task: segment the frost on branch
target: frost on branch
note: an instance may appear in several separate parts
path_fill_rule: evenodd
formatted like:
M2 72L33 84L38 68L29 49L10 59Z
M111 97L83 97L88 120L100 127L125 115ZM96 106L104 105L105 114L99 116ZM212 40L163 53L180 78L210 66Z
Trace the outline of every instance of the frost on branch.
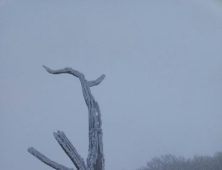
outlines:
M79 170L87 170L84 160L77 152L76 150L68 139L65 135L64 132L62 132L58 131L57 133L53 133L55 138L58 142L62 148L74 164L77 168Z
M54 137L71 160L75 166L79 170L104 170L105 162L103 151L103 135L101 125L102 125L100 108L98 104L95 100L92 94L91 95L90 87L98 85L102 82L106 75L102 75L95 80L91 81L87 81L82 73L78 71L71 68L66 68L57 70L53 70L45 66L43 66L49 73L54 74L60 74L67 73L79 78L82 88L83 95L86 104L88 108L89 122L89 145L87 161L87 167L84 161L81 157L68 139L63 132L58 131L57 133L54 133ZM31 149L27 150L43 162L56 169L61 170L71 170L67 168L50 160L40 153L33 148L29 148Z
M55 169L60 170L75 170L72 168L68 168L53 161L49 159L35 149L31 147L31 148L28 149L28 153L29 152L34 156L46 164L50 166Z

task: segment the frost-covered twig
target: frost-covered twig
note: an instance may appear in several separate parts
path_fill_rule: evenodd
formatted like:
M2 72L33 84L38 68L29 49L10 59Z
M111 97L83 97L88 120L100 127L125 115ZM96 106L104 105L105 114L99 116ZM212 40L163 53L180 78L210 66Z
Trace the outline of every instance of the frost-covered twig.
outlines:
M68 168L51 160L49 159L45 156L35 149L31 147L32 148L28 148L28 152L29 152L34 156L46 164L55 169L60 170L75 170L72 168Z
M58 142L62 148L69 157L74 164L78 170L87 170L83 157L82 159L80 155L79 155L74 147L64 133L65 132L62 132L58 131L57 133L53 133L55 138Z

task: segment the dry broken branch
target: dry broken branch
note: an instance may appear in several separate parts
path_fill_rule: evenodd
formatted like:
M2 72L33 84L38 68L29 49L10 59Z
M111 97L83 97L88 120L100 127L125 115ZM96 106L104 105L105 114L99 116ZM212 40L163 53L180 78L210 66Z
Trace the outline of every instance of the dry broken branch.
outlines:
M58 142L62 148L74 164L78 170L87 170L84 160L77 152L76 150L63 132L58 131L57 133L53 133L55 138Z
M49 159L38 151L32 147L28 149L28 153L29 152L34 156L46 164L55 169L60 170L73 170L73 168L68 168L51 160Z

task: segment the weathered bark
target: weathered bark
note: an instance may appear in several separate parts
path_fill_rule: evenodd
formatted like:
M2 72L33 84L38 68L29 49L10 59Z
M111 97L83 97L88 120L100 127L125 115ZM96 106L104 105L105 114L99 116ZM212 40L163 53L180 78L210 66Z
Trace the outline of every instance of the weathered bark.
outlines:
M79 78L80 82L81 82L82 90L85 101L88 108L89 124L89 145L87 163L87 168L84 161L78 153L71 143L67 138L63 132L60 132L54 133L54 136L60 145L72 161L78 170L104 170L105 162L103 151L103 143L102 139L103 137L101 125L102 125L100 109L98 104L95 100L92 94L91 95L90 87L100 84L105 77L105 75L100 76L99 78L93 81L87 81L85 78L84 74L83 74L78 71L71 68L66 68L58 70L52 70L45 66L43 66L49 73L54 74L58 74L67 73ZM28 151L42 161L47 164L54 168L60 170L69 170L64 168L67 168L61 165L59 165L63 167L63 169L55 168L59 166L51 166L51 164L47 163L46 163L45 159L49 159L43 156L41 157L36 156L40 154L37 150L29 149ZM58 163L52 162L56 165ZM29 151L32 150L32 152Z

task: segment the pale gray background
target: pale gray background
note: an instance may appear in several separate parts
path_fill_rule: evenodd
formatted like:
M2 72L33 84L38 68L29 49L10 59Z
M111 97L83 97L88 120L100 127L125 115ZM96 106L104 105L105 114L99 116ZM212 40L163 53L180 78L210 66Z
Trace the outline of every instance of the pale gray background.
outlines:
M212 155L216 152L222 151L222 67L222 8L221 1L205 0L140 0L136 1L124 0L107 0L101 1L88 0L0 0L0 134L0 170L50 170L51 168L42 163L27 152L28 147L33 146L51 159L69 167L73 167L71 162L53 137L52 132L59 130L64 131L83 158L87 158L88 142L88 124L87 109L84 102L79 80L69 75L50 75L42 68L43 64L53 69L62 68L68 66L83 72L89 80L94 79L104 73L107 77L100 85L92 88L92 92L101 106L104 137L104 148L106 163L106 170L131 170L142 166L154 156L171 153L180 156L191 157L195 155Z

